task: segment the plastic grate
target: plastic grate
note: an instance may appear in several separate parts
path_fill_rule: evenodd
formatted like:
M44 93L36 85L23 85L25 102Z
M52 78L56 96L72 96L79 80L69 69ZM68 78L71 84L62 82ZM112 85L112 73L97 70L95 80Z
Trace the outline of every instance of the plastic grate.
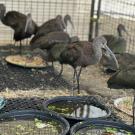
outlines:
M19 110L30 109L43 110L42 103L45 99L39 98L35 97L37 98L31 98L27 99L29 98L24 98L10 99L7 100L7 104L5 106L1 111L1 113L8 112L12 110Z

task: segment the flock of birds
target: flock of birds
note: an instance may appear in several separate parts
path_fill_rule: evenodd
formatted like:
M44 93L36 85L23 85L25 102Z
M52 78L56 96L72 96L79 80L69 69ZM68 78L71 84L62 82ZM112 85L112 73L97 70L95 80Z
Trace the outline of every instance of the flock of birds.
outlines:
M112 68L118 70L119 66L118 62L114 54L115 51L114 48L118 44L122 46L122 50L119 51L124 51L126 47L126 40L122 37L122 33L123 31L127 33L126 29L125 29L124 25L120 24L119 24L117 29L118 33L118 36L110 35L104 35L97 37L90 42L88 41L82 41L76 36L70 37L70 36L66 31L67 26L68 22L71 24L73 29L74 29L74 25L70 16L71 15L65 15L64 19L61 15L58 15L54 18L44 23L40 26L38 26L34 20L32 18L31 14L29 14L25 15L16 11L12 11L6 12L6 8L4 4L0 4L0 19L3 24L10 27L14 30L14 37L13 37L15 42L19 41L20 43L20 52L22 46L21 41L34 35L30 42L30 47L33 52L33 55L38 54L46 61L48 62L52 62L52 66L53 66L53 62L57 61L61 64L61 68L60 75L62 74L63 68L63 64L67 64L73 67L74 71L73 76L73 94L76 85L77 83L78 94L80 91L80 82L79 82L82 69L90 65L93 65L99 63L103 55L106 58L111 65ZM79 70L76 69L79 68Z
M117 70L119 67L119 65L114 53L124 53L126 50L126 41L123 37L123 32L125 32L128 36L128 33L123 24L119 24L117 28L117 32L118 34L117 36L111 35L104 35L97 37L90 42L88 41L80 41L78 36L70 37L70 36L66 31L67 26L68 22L71 24L73 29L74 29L74 25L70 16L71 15L65 15L64 19L61 15L58 15L54 18L44 23L40 26L38 26L34 20L32 18L31 14L26 15L16 11L12 11L6 12L6 8L4 4L0 4L0 19L3 24L10 27L14 30L14 35L13 40L14 38L15 43L19 41L20 43L20 53L21 51L22 45L21 41L34 35L30 42L30 47L33 52L32 54L35 55L39 54L46 62L52 62L52 66L53 66L53 62L58 61L61 65L61 70L59 74L60 75L62 74L63 70L63 64L67 64L73 67L74 71L73 76L73 94L74 96L75 85L76 87L75 83L77 83L77 89L79 94L80 92L80 82L79 82L82 69L90 65L93 65L99 63L102 57L103 57L107 60L110 65L109 66L113 69ZM135 97L134 100L133 111L135 107ZM79 68L78 72L77 68ZM133 113L134 115L134 110Z

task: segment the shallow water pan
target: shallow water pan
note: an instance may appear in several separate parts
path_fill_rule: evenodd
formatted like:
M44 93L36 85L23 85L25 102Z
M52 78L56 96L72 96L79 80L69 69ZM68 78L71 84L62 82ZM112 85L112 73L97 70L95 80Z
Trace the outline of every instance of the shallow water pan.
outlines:
M57 114L53 113L54 112L45 111L43 112L35 110L22 110L20 111L13 111L5 113L0 115L0 134L3 135L66 135L69 130L69 125L67 121L63 118Z
M46 111L46 109L52 111L53 111L60 114L66 118L69 122L71 126L77 122L85 120L89 119L87 118L94 119L103 119L108 118L111 114L111 112L109 108L102 104L95 97L91 96L81 96L83 97L78 96L74 97L75 96L60 96L62 97L57 97L43 102L43 106Z
M76 124L72 127L70 131L70 135L135 135L135 128L134 128L131 126L126 125L126 124L114 122L112 121L96 120L90 120L86 121L80 122Z

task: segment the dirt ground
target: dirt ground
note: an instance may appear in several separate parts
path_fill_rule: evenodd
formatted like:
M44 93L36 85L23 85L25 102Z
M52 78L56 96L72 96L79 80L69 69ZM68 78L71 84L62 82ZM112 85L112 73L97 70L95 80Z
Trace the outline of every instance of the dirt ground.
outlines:
M9 55L9 49L8 47L4 47L4 48L0 49L0 60L1 58L0 65L0 96L4 96L7 99L19 99L17 98L24 99L37 98L46 99L58 96L69 96L71 92L72 88L72 78L73 70L70 66L66 65L64 67L64 71L61 77L58 76L59 70L60 72L60 67L59 63L55 63L55 69L54 69L50 66L46 67L43 69L28 69L11 65L5 62L4 58L8 55ZM81 88L81 92L80 96L85 95L97 95L103 100L105 104L111 108L117 116L127 123L131 123L132 122L132 118L125 114L118 111L114 108L113 103L114 99L125 96L129 95L133 95L133 89L109 89L107 86L107 81L110 76L103 72L102 68L99 64L95 66L90 66L84 69L82 72L80 80Z

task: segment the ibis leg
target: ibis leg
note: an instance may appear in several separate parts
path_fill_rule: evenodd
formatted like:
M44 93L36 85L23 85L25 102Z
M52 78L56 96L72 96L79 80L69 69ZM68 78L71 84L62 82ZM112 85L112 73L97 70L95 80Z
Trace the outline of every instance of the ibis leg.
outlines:
M26 43L26 45L29 45L29 42L27 38Z
M10 55L12 52L12 47L14 46L15 47L16 42L15 40L13 46L11 43L10 50Z
M69 95L75 96L74 95L75 82L76 81L75 78L77 76L77 72L75 67L74 69L73 77L72 88L72 94Z
M20 39L20 53L22 53L22 44Z
M10 46L10 55L12 52L12 43Z
M80 76L82 69L82 67L81 67L78 73L76 78L77 80L77 84L78 94L80 94Z
M52 60L52 68L54 68L54 64Z
M63 71L63 64L61 64L61 68L60 72L58 76L61 76Z

